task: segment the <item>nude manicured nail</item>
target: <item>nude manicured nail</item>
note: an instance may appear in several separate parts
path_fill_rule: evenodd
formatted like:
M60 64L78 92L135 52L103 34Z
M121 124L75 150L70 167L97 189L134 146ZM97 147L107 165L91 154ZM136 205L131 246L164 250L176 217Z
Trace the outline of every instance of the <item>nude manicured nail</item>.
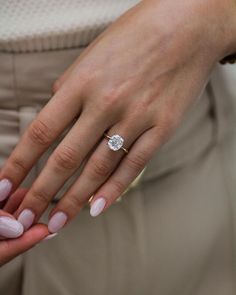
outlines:
M12 188L12 183L7 179L2 179L0 182L0 201L1 201L5 200L8 196Z
M29 229L32 225L34 221L35 217L35 215L32 211L28 209L24 209L20 214L18 218L18 220L23 226L25 231Z
M49 221L48 225L48 229L51 233L55 233L61 229L65 224L67 220L68 217L67 216L64 212L59 211L53 215Z
M96 202L95 200L91 206L90 211L90 215L94 217L98 216L103 210L106 204L106 200L104 198L100 198L96 200Z
M46 241L51 239L58 235L58 233L52 233L54 234L50 234L43 239L42 241Z
M24 229L21 223L14 219L6 216L2 216L4 217L0 217L0 235L6 238L16 238L22 235L24 231Z

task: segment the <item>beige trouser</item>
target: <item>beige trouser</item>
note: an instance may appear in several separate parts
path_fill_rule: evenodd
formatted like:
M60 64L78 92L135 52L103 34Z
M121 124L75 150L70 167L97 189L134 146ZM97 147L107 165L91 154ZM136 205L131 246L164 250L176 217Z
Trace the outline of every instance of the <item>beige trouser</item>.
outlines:
M138 186L126 193L121 202L115 203L107 212L96 218L90 218L87 207L54 239L40 244L24 255L14 260L0 269L0 295L70 295L74 294L89 295L153 295L236 295L235 282L235 205L233 197L234 184L231 164L233 160L232 152L233 114L232 94L224 81L223 67L217 66L210 81L202 95L185 117L181 125L170 141L155 154ZM26 54L0 54L0 167L12 151L26 127L50 98L52 84L75 59L83 48L78 49ZM40 172L51 152L60 141L62 137L42 156L25 180L23 185L29 187ZM79 170L59 193L58 198L79 175ZM42 220L47 222L47 211Z

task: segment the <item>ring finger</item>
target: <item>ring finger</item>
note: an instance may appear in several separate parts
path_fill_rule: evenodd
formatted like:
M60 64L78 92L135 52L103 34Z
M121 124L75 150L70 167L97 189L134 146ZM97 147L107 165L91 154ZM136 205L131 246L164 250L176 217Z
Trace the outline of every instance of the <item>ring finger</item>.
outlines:
M118 165L121 159L125 156L125 152L122 150L114 151L108 148L108 139L104 138L89 159L84 168L80 176L62 198L50 214L49 229L50 232L56 232L72 218L75 216L88 200L96 191L109 177ZM121 122L110 129L107 133L111 136L118 133L125 139L124 144L124 148L129 148L145 130L145 128L142 123L138 124L123 122Z

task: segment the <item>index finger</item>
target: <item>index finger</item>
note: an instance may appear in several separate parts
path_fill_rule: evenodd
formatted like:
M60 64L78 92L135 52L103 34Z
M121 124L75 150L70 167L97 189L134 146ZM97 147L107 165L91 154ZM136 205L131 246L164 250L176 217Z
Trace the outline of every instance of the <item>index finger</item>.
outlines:
M65 129L68 125L78 114L80 110L81 103L77 96L76 100L74 95L78 96L78 92L74 90L74 92L68 89L71 83L67 84L69 86L62 87L39 113L26 130L15 148L3 166L0 173L0 188L1 186L1 181L9 180L12 186L10 191L0 189L0 198L6 198L5 194L9 195L9 194L14 192L24 179L39 158L48 148L52 143Z

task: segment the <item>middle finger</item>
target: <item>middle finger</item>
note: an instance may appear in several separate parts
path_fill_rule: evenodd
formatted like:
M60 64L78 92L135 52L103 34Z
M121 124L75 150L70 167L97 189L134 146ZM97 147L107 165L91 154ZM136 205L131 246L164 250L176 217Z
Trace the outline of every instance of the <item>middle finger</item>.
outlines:
M54 151L48 160L45 166L26 196L16 213L17 218L24 226L27 230L32 224L32 223L37 221L52 199L66 181L76 170L82 163L87 155L101 137L104 131L106 125L105 120L98 116L87 115L86 112L82 112L82 113L78 120L66 136Z

